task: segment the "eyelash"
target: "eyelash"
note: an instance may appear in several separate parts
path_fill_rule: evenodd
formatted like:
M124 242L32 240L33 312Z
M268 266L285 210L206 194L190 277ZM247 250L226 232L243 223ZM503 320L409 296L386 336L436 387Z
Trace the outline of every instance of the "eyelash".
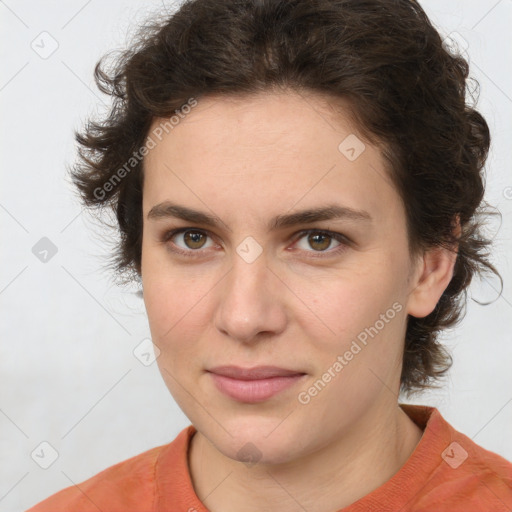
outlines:
M313 233L318 234L325 235L341 243L336 249L321 251L305 251L308 252L312 252L311 258L324 258L323 254L327 254L330 256L337 255L345 251L351 242L347 237L340 233L333 232L328 230L313 229L305 230L298 232L294 244L305 236ZM200 257L201 249L195 250L185 250L175 246L171 249L168 242L176 235L190 231L210 236L208 232L201 229L188 227L184 228L173 229L163 233L160 240L162 244L166 244L172 252L191 258Z

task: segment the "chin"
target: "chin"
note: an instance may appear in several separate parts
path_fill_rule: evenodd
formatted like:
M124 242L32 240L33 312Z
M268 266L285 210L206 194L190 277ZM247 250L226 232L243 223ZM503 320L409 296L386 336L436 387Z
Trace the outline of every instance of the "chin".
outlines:
M299 430L295 432L291 424L292 419L286 419L273 417L267 418L252 415L246 418L234 419L227 421L219 418L222 427L215 423L216 427L212 429L212 423L199 425L201 431L209 440L217 450L230 459L246 463L248 467L257 463L270 464L278 464L288 462L293 455L294 450L300 447L304 442Z

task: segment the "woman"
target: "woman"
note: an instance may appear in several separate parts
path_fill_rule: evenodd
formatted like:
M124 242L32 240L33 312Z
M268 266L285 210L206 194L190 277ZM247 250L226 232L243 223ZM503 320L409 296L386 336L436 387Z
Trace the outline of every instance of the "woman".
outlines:
M449 369L452 359L438 342L439 332L460 320L466 289L476 272L497 271L486 258L487 241L478 230L484 192L482 172L491 139L483 116L464 102L468 62L447 50L419 4L411 1L365 0L197 0L184 3L169 19L142 28L140 40L119 59L111 74L96 66L97 84L115 100L108 118L89 125L77 138L84 151L72 177L88 207L111 206L116 210L121 239L114 261L122 278L140 281L160 371L171 393L191 422L173 441L118 464L45 500L30 512L83 511L340 511L509 510L512 506L512 463L481 447L447 423L436 408L398 403L399 392L410 395L433 386Z

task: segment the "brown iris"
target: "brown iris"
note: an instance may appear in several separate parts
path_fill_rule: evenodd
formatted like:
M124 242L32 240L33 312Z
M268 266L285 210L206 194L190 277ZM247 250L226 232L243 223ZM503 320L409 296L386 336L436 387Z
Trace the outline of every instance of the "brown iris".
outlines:
M320 250L324 250L328 248L330 244L331 238L333 238L326 234L313 233L315 234L310 234L308 237L308 243L310 243L313 248L315 248L314 244L318 242L319 238L324 240L321 243L321 247L315 247Z
M204 240L206 237L203 233L196 231L188 231L184 233L184 240L188 247L192 249L200 249L204 244ZM201 237L203 238L203 242L202 243L199 241ZM188 245L190 241L192 245Z

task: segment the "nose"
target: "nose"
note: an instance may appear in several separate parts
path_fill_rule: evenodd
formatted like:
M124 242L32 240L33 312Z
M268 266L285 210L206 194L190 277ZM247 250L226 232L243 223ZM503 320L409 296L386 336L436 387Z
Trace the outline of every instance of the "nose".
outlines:
M285 301L285 293L287 289L277 275L267 264L267 259L264 252L253 261L247 260L237 254L233 257L233 266L219 288L219 299L215 314L215 326L223 335L242 343L247 344L255 343L263 337L267 338L278 335L284 331L287 320Z

